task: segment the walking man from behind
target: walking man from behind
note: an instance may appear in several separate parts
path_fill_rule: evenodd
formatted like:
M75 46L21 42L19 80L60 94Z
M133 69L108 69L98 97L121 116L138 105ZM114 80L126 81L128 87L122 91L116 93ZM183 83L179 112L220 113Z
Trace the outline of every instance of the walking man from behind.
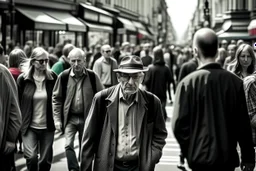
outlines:
M162 150L164 146L167 135L163 113L161 107L160 100L154 95L146 91L139 89L139 85L143 80L145 70L139 56L125 56L120 63L119 68L115 70L116 71L119 84L108 89L103 90L95 95L89 114L85 123L81 154L81 171L86 171L90 166L94 159L94 171L103 171L107 170L112 171L153 171L156 163L158 163L162 155Z
M239 159L236 147L238 142L241 150L241 162L240 166L242 170L253 171L255 164L255 154L252 141L252 134L246 104L245 96L243 86L243 81L233 74L221 68L220 64L214 62L218 52L218 38L212 29L204 28L196 32L193 43L194 47L194 51L199 60L199 69L182 79L178 86L174 106L172 125L174 134L181 148L182 153L187 160L190 168L194 171L234 171L239 165Z
M65 138L66 142L65 147L68 166L69 171L79 171L79 166L78 161L74 149L74 142L75 136L78 131L79 135L79 148L82 137L85 119L87 118L94 94L99 91L103 89L103 87L97 75L93 71L89 70L84 67L84 58L85 54L82 50L78 48L74 48L69 54L68 58L70 59L71 68L62 72L58 78L53 91L53 98L52 96L54 117L55 126L57 130L64 130Z

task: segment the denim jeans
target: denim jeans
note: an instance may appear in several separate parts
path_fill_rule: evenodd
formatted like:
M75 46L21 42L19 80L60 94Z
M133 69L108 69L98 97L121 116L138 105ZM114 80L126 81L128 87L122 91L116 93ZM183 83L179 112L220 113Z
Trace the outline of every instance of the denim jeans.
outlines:
M54 131L49 131L45 129L40 129L28 128L27 133L24 135L22 137L24 148L24 156L26 160L27 168L30 171L48 171L50 170L53 156L53 147L54 135ZM38 162L38 153L40 154L40 158Z
M66 139L65 148L67 160L68 168L70 171L71 169L79 171L79 166L77 158L75 153L74 146L74 142L76 133L78 132L79 140L79 155L80 157L81 144L81 140L82 140L84 124L85 122L83 116L71 115L65 128L65 141Z

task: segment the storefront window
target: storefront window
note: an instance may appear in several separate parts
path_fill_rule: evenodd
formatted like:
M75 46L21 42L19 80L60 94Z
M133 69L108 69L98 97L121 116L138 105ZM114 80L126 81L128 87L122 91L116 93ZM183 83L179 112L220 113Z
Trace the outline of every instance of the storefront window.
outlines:
M108 44L110 43L109 38L110 34L105 32L95 32L91 31L88 33L89 43L89 47L95 46L97 44Z
M26 30L25 33L25 42L31 40L34 42L34 46L43 46L42 35L43 35L43 31L38 31Z
M78 33L77 36L77 42L76 46L79 48L82 48L83 46L83 42L82 44L83 40L83 33Z
M68 42L75 45L75 32L69 32L63 31L59 31L59 42L62 43L63 43L68 40Z

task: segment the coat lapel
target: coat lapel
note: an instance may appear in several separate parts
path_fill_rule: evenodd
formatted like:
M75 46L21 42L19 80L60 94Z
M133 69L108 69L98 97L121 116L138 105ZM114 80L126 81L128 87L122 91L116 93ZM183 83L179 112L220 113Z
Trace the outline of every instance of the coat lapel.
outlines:
M142 124L145 114L146 113L148 109L147 104L142 94L141 90L139 90L138 95L139 95L138 100L139 104L138 102L138 108L136 114L136 120L137 118L136 127L137 143L141 142L139 141L140 135L142 131L141 128L142 130ZM139 145L138 147L140 147Z
M109 116L110 121L112 129L115 135L116 138L117 136L117 126L118 120L117 122L118 114L118 108L119 98L118 98L120 86L119 84L115 89L112 94L111 94L105 99L110 101L110 103L107 107L107 113Z

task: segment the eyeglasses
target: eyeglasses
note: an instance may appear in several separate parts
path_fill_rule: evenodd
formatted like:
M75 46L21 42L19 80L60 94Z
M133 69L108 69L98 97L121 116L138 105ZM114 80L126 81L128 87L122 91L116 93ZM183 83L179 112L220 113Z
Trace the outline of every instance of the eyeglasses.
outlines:
M130 79L131 78L136 81L137 80L141 78L141 74L132 74L120 73L120 75L124 81L129 81Z
M39 62L38 63L42 65L44 62L47 64L49 60L50 59L43 59L39 60L35 60Z
M110 51L112 50L108 50L104 52L109 53L112 52Z

